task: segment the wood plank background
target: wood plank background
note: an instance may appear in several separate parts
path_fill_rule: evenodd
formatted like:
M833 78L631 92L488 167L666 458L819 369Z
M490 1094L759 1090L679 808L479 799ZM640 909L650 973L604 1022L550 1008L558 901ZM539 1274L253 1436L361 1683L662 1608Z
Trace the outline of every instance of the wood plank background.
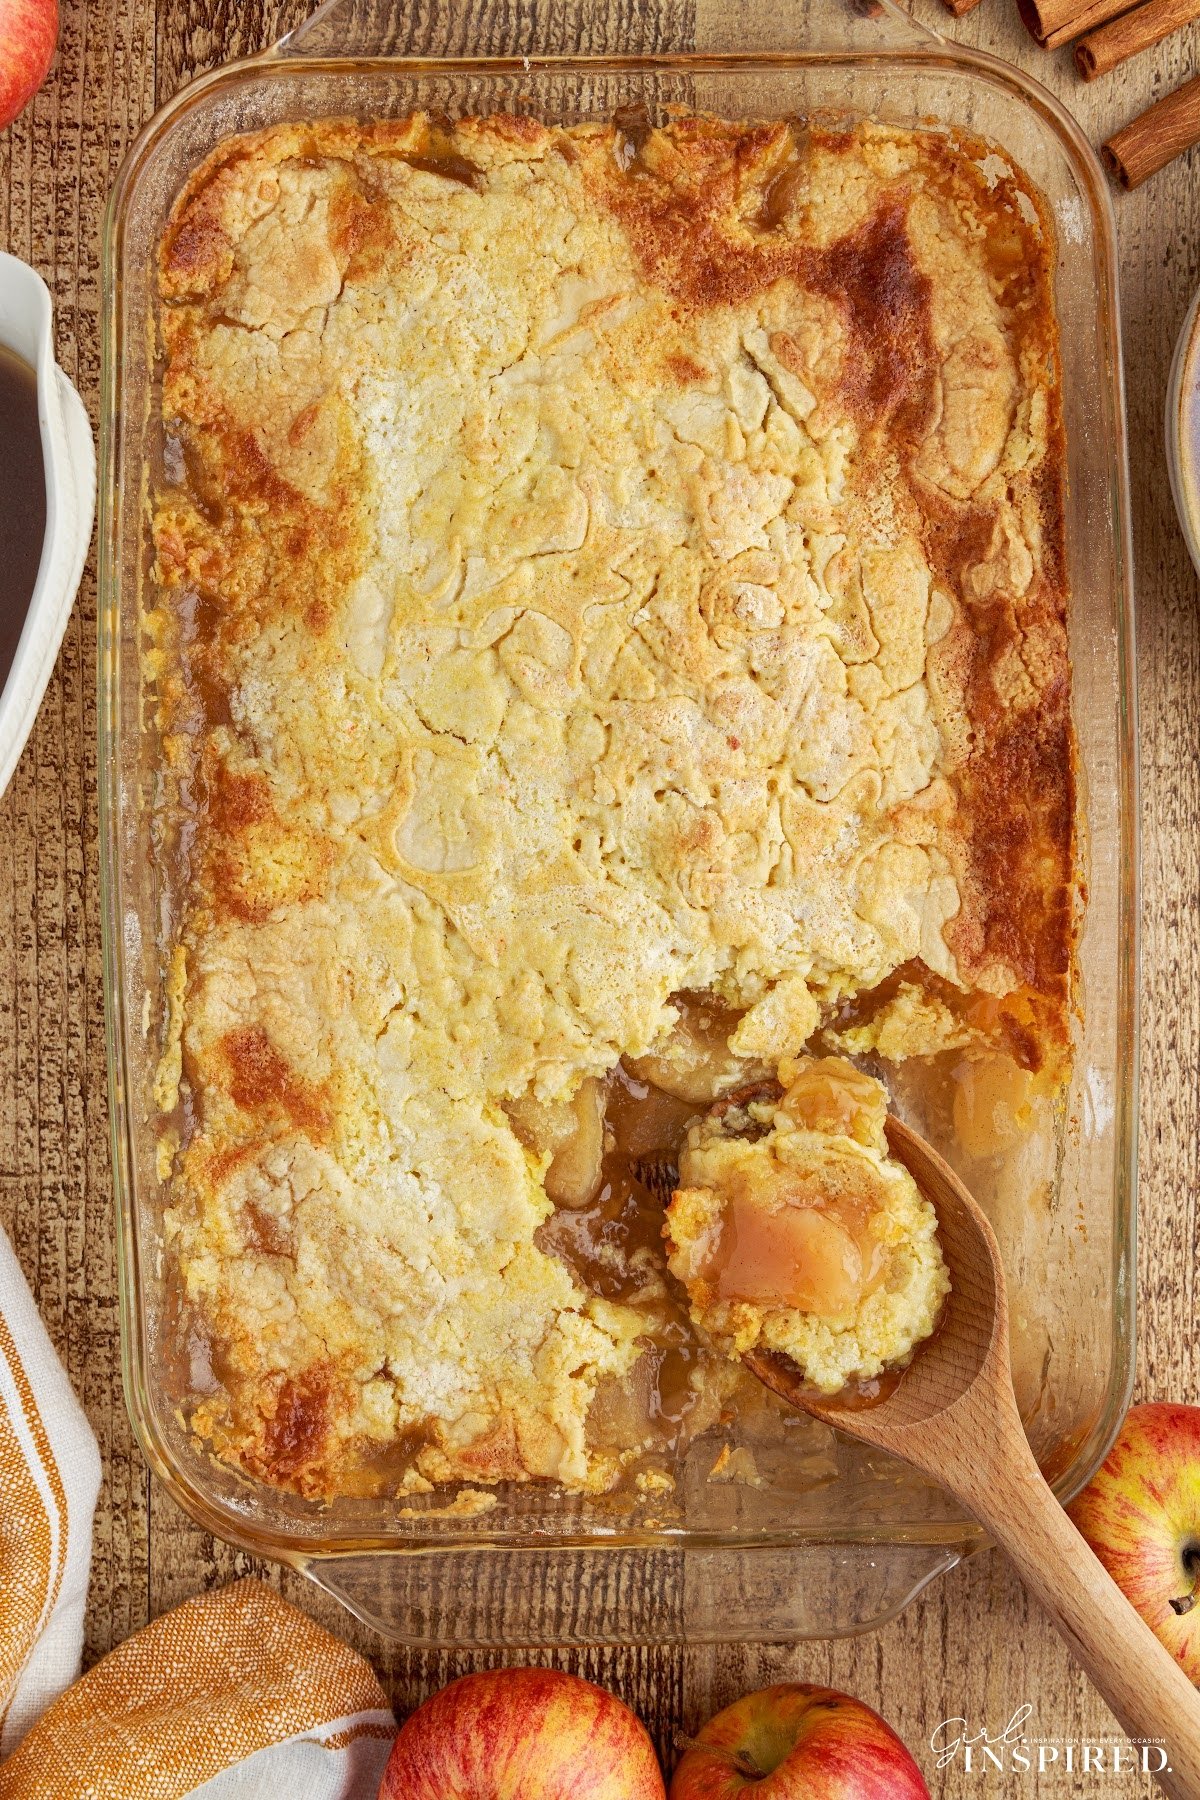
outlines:
M32 740L0 808L0 1222L8 1229L99 1438L105 1466L87 1631L89 1661L167 1606L252 1566L199 1532L153 1484L132 1441L121 1397L104 1067L95 783L95 566L90 567ZM1133 477L1142 707L1144 932L1139 1395L1200 1399L1194 1255L1200 1142L1197 1094L1200 1065L1200 630L1196 581L1173 518L1162 446L1162 408L1171 346L1200 274L1200 158L1189 157L1118 203ZM975 1793L979 1779L933 1771L926 1741L934 1724L954 1713L996 1728L1029 1699L1041 1735L1092 1740L1112 1729L1101 1704L1007 1571L990 1554L952 1572L887 1629L856 1640L807 1646L590 1652L561 1659L620 1690L643 1714L665 1752L677 1727L693 1728L715 1707L755 1684L791 1676L832 1681L876 1704L921 1755L937 1796ZM184 82L218 62L262 48L305 15L305 0L65 0L56 71L29 111L0 140L0 244L39 267L55 295L59 357L96 416L100 250L104 201L136 128ZM1194 71L1199 40L1191 31L1091 88L1078 83L1067 55L1036 51L1017 22L1013 0L986 0L968 20L952 23L933 0L913 0L927 22L1020 63L1061 94L1096 140ZM762 0L543 0L545 25L559 49L630 50L746 42ZM413 50L512 48L530 28L531 0L416 0L396 12ZM470 1663L469 1657L391 1652L298 1577L272 1575L291 1596L374 1655L402 1710ZM1069 1777L1020 1778L1022 1793L1069 1792ZM1106 1793L1142 1793L1133 1777L1103 1784Z

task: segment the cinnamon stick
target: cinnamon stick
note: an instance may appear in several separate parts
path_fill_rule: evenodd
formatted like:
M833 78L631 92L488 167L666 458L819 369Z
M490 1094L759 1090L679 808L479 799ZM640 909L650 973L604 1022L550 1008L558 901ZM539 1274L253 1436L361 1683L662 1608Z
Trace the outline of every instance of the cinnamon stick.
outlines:
M1200 0L1145 0L1130 11L1086 34L1075 44L1074 55L1078 71L1085 81L1091 81L1152 46L1180 28L1200 17Z
M1053 49L1092 30L1129 9L1132 0L1018 0L1018 11L1028 30L1044 48Z
M972 10L979 4L981 0L942 0L947 10L956 17L961 17Z
M1200 75L1187 82L1150 108L1104 143L1102 150L1103 159L1110 172L1125 189L1132 189L1200 140Z

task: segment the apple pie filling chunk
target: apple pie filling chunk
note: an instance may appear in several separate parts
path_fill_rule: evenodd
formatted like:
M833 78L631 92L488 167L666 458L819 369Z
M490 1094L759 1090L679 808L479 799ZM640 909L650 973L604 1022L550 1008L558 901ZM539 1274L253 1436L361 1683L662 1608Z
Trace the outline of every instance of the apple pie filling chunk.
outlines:
M719 1105L691 1130L679 1160L679 1185L666 1214L670 1270L687 1288L694 1320L704 1333L734 1357L759 1348L786 1354L812 1383L827 1393L903 1365L934 1326L950 1283L936 1235L936 1217L905 1168L888 1156L884 1128L888 1100L881 1084L842 1058L783 1060L778 1071L782 1093L748 1097L742 1104Z

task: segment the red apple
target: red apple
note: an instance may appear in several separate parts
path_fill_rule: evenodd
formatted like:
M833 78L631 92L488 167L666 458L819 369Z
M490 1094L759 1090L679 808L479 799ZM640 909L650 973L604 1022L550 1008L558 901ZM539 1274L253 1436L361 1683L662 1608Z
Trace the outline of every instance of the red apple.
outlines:
M0 129L6 128L22 110L44 81L52 60L58 32L58 0L0 0Z
M379 1800L529 1800L665 1800L664 1783L651 1741L637 1717L616 1697L577 1676L550 1670L517 1668L465 1676L426 1701L404 1724L396 1739L379 1792Z
M928 1789L919 1768L901 1740L871 1708L844 1693L810 1684L779 1684L751 1693L715 1715L683 1755L670 1786L670 1800L730 1800L734 1795L753 1800L929 1800Z
M1200 1408L1172 1403L1136 1405L1126 1416L1114 1445L1092 1481L1067 1508L1070 1517L1121 1589L1196 1685L1200 1681Z

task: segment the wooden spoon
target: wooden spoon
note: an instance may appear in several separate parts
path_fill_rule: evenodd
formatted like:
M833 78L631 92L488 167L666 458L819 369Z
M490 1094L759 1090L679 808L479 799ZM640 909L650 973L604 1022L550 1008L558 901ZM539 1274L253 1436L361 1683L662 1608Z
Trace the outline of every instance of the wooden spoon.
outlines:
M910 1463L951 1493L1006 1553L1132 1739L1158 1741L1167 1751L1168 1767L1156 1778L1164 1791L1178 1800L1200 1800L1200 1694L1129 1602L1074 1527L1042 1475L1028 1444L1016 1405L1011 1377L1006 1289L998 1245L987 1218L948 1165L909 1127L889 1116L888 1143L935 1209L952 1287L941 1322L892 1391L873 1406L852 1410L807 1388L788 1358L755 1350L744 1357L751 1371L785 1400L856 1439L880 1447Z

